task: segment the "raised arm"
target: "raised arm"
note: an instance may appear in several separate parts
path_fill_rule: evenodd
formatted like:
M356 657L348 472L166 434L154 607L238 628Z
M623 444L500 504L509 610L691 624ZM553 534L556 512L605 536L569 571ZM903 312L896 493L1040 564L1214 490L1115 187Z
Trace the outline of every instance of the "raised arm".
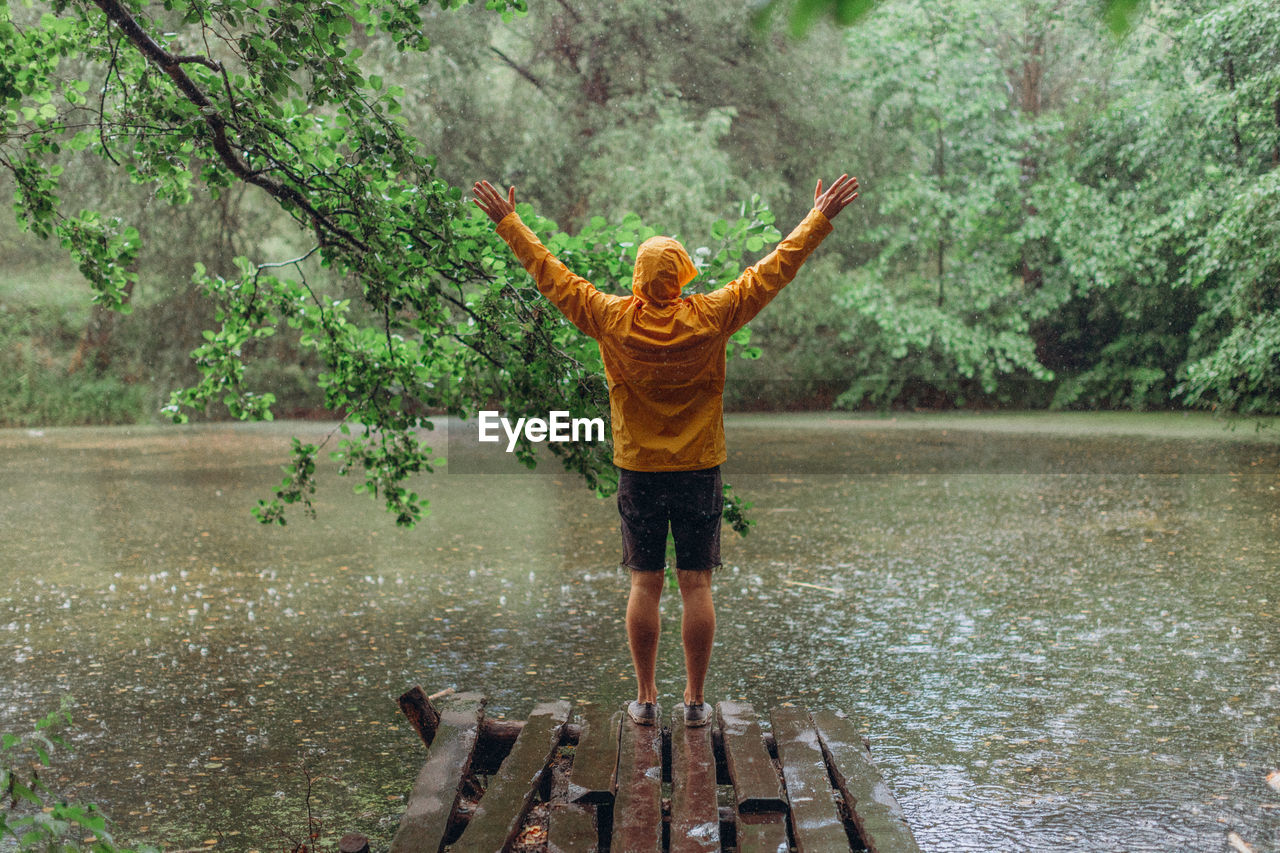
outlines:
M572 272L543 245L515 212L515 187L510 187L505 197L487 181L476 182L473 188L475 204L497 225L497 231L535 281L539 291L547 298L582 332L594 338L599 334L598 318L611 297L600 292L589 282Z
M747 323L761 310L794 278L803 262L832 229L831 219L858 197L858 181L846 174L838 178L824 193L822 180L818 180L814 198L814 207L795 229L770 253L744 272L738 279L706 296L709 304L719 311L724 333L731 334Z

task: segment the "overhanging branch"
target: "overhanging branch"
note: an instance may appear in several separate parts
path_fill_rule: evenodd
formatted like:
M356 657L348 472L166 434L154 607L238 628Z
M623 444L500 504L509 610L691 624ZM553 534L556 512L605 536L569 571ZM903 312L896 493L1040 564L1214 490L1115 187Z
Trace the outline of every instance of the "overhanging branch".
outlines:
M238 156L228 137L228 124L216 107L183 69L184 64L198 63L222 72L221 64L203 57L173 55L158 44L118 0L92 0L147 59L162 70L189 101L198 107L202 117L211 132L213 146L225 166L240 180L259 187L278 200L294 205L307 213L323 242L326 232L338 238L351 247L363 251L368 249L367 245L348 230L337 225L321 212L301 193L287 184L270 178L251 168Z

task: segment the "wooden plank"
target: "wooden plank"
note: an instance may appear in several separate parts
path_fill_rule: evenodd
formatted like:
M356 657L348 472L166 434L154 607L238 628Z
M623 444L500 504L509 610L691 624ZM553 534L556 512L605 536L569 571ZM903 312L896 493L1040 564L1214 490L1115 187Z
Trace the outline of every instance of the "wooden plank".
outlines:
M673 714L671 729L671 776L672 782L671 807L670 853L701 853L720 850L720 829L716 784L716 765L711 743L709 726L685 727L683 706L677 706Z
M612 803L615 795L621 721L623 715L621 711L610 713L610 709L602 704L583 707L581 714L582 721L578 744L574 751L573 763L569 772L569 783L566 798L569 802L604 804Z
M662 734L660 726L641 726L624 717L621 727L617 787L613 825L611 849L631 853L643 853L662 850L663 821L661 803L662 763Z
M787 806L784 793L773 763L764 744L762 734L752 705L745 703L723 701L717 704L718 720L722 733L727 769L734 788L738 813L784 812Z
M735 822L738 853L787 853L790 849L786 828L785 815L778 813L765 812L757 813L737 814Z
M435 731L439 723L439 713L433 704L431 699L420 686L416 685L400 697L399 702L402 711L419 735L425 745L430 748ZM453 693L452 688L434 697L438 699Z
M599 836L595 821L596 807L570 803L553 803L548 817L548 853L599 853Z
M452 696L447 703L442 703L439 722L435 729L428 757L417 777L406 810L391 846L391 853L439 853L443 845L451 817L456 808L463 780L469 772L485 701L478 693L465 693Z
M773 736L776 742L791 810L793 838L798 853L825 853L850 849L849 839L835 803L821 744L816 730L806 711L799 708L780 707L772 711Z
M529 810L543 776L559 745L561 730L569 715L570 704L567 700L540 704L533 709L523 729L480 800L476 811L461 838L450 847L454 853L500 853L514 841Z
M864 845L872 853L919 853L920 849L906 822L902 809L873 763L870 754L852 723L832 712L817 712L812 715L832 775L858 830Z
M481 720L476 751L473 757L472 772L488 774L494 773L510 750L519 733L526 724L522 721L493 720L486 718ZM439 718L439 713L432 702L454 693L451 687L430 696L426 695L420 686L415 686L400 697L399 702L403 712L429 749ZM569 726L568 733L574 733L575 727Z

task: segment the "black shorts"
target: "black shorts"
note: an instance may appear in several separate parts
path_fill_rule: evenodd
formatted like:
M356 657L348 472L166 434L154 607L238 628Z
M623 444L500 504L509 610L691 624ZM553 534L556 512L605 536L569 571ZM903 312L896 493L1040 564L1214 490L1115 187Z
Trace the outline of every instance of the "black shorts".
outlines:
M617 495L623 542L622 566L638 571L663 571L665 567L668 524L675 542L676 566L679 570L709 571L720 566L720 530L723 501L720 467L700 470L667 472L641 472L619 469L619 486Z

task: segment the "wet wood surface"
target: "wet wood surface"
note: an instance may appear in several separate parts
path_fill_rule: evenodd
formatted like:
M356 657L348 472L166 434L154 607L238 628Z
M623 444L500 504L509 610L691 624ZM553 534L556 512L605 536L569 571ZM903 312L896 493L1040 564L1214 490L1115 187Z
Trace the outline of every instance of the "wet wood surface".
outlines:
M484 718L480 724L472 764L473 772L486 774L496 772L525 725L524 721L501 720ZM452 690L445 690L429 697L420 686L415 686L398 698L401 710L427 746L431 745L439 718L439 712L434 702L454 694ZM578 734L577 726L571 723L566 725L566 737L571 742L576 742Z
M710 725L689 728L684 725L683 706L677 706L673 713L671 725L671 804L670 853L708 853L720 850L720 830L716 783L716 762L712 747Z
M614 812L611 849L631 853L644 853L662 850L663 823L661 804L662 764L662 729L656 725L639 726L628 718L624 718L621 727L617 788Z
M738 853L788 853L790 846L787 831L785 813L756 813L738 814L735 824Z
M816 712L812 715L833 778L864 844L871 853L919 853L920 849L908 827L901 807L873 763L870 754L852 723L832 712Z
M587 805L571 803L553 803L549 812L548 825L548 853L596 853L599 849L599 836L595 819L596 807Z
M346 833L339 841L338 849L339 853L370 853L369 839L361 833Z
M569 777L566 799L571 802L609 804L613 802L616 789L620 729L624 713L602 705L587 705L579 712L581 719L580 732Z
M510 752L490 781L469 824L461 837L451 848L454 853L498 853L506 849L516 838L560 742L561 730L569 715L570 705L568 701L540 704L534 708Z
M420 686L415 686L400 697L399 704L402 712L417 732L426 747L430 748L437 728L439 724L440 716L431 699Z
M718 724L721 730L726 763L739 812L783 812L787 806L784 792L775 767L764 743L761 730L754 710L749 703L723 701L717 704Z
M480 694L464 693L452 696L441 706L428 757L417 777L402 821L390 849L392 853L437 853L442 847L465 780L469 773L485 700Z
M392 853L440 853L447 844L457 853L526 849L545 830L547 853L609 849L623 853L712 853L722 848L721 827L732 827L738 853L820 853L868 850L872 853L920 853L900 807L874 765L865 742L850 721L836 713L781 706L770 712L772 731L765 735L754 711L747 703L721 702L712 726L686 728L680 708L670 717L670 727L636 725L622 711L591 704L580 709L577 723L569 722L571 706L567 700L537 705L526 722L486 728L483 698L477 694L448 695L437 708L427 696L409 693L401 704L430 749L391 847ZM718 806L718 783L734 785L734 806ZM671 782L669 807L661 798L664 777ZM481 795L477 774L493 773ZM536 820L528 817L535 800L542 802ZM499 732L482 751L486 731ZM477 768L492 760L492 771Z
M850 842L834 800L821 745L817 732L807 712L798 708L779 707L771 712L773 733L777 746L791 812L793 839L798 853L826 853L850 848Z

